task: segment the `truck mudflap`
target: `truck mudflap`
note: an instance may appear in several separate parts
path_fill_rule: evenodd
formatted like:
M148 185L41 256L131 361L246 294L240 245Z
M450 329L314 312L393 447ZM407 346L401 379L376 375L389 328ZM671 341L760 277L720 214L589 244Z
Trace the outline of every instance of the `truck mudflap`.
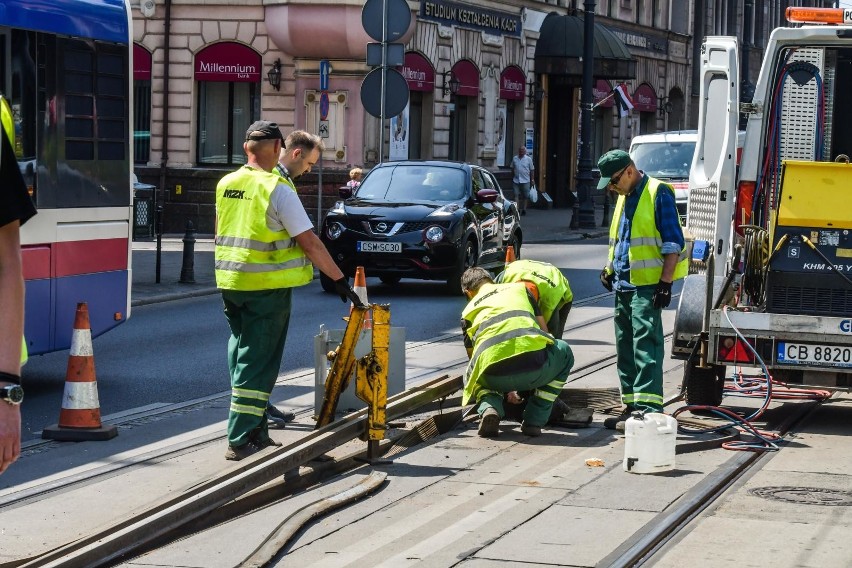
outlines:
M852 318L750 312L719 309L711 311L708 356L708 362L723 365L757 365L755 354L742 341L748 341L768 368L792 371L805 371L809 376L816 372L838 374L838 386L852 386L848 382L852 374ZM831 386L820 380L815 383L824 386Z

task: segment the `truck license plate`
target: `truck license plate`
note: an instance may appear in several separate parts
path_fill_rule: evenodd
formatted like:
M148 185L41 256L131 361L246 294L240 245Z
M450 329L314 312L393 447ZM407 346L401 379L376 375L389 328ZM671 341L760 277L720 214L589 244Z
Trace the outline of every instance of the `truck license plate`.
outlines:
M781 342L777 344L777 363L785 365L806 365L819 366L852 368L852 346L842 346L803 344Z
M387 242L365 241L357 241L357 248L358 252L385 253L401 253L401 243L397 242Z

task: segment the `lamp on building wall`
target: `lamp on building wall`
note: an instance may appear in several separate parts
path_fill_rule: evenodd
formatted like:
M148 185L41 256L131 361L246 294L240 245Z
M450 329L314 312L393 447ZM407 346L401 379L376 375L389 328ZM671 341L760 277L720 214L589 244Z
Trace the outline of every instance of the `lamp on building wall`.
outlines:
M668 97L662 96L659 99L659 104L658 111L660 117L664 117L666 114L670 114L673 110L673 105L669 100L668 102Z
M267 77L270 84L276 91L280 91L281 77L281 62L279 57L274 63L272 67L267 73Z
M529 103L539 102L544 99L545 92L538 81L527 83L528 87L527 99Z
M452 72L453 71L449 70L441 73L442 79L442 92L445 97L451 93L456 94L460 87L460 82Z

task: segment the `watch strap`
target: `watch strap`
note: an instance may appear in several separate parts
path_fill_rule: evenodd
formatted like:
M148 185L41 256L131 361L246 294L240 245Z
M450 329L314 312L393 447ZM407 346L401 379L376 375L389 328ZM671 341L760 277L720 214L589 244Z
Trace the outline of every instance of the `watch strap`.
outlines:
M8 382L12 383L16 385L21 385L21 379L19 375L17 375L0 371L0 382Z

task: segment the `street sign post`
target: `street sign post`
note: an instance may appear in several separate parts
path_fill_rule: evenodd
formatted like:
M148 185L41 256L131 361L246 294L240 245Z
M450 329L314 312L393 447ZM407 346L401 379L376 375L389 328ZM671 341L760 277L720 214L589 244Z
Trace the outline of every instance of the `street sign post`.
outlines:
M319 102L320 120L322 121L326 121L328 117L329 105L329 97L327 91L323 90L321 93Z
M329 87L329 77L331 69L330 62L327 60L321 60L319 65L320 83L320 91L327 91Z

